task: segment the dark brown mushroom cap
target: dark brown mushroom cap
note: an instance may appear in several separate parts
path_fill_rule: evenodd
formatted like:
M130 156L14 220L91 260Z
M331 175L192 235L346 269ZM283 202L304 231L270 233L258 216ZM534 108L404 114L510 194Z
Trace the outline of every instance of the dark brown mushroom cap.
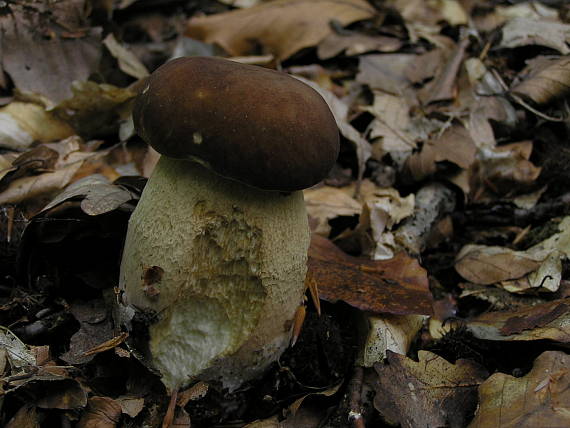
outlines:
M157 69L149 78L147 84L135 101L133 116L136 132L162 155L180 159L192 159L204 164L219 174L264 190L294 191L309 187L322 180L332 167L338 155L339 147L338 129L334 118L323 98L312 88L287 74L259 67L211 57L192 57L173 60Z

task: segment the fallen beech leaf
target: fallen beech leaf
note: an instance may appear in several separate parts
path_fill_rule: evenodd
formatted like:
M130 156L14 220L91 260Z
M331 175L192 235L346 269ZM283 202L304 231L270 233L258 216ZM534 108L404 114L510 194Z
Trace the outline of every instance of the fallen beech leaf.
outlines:
M108 84L103 83L99 84L91 81L84 82L74 82L71 88L73 95L58 104L54 108L54 113L72 126L78 134L85 138L97 135L108 129L115 130L118 117L125 119L130 115L129 101L133 99L136 94L128 88L121 88Z
M509 249L504 247L476 245L467 245L461 249L456 258L455 269L461 276L467 280L477 284L489 285L506 280L519 278L535 270L540 266L540 262L526 253Z
M94 216L106 213L114 210L130 200L134 199L133 194L125 188L110 183L108 179L102 175L98 174L94 174L83 178L75 182L70 185L47 205L46 205L42 211L46 211L70 199L82 196L81 207L86 214Z
M463 61L467 47L469 46L469 39L464 37L455 47L444 67L434 80L429 83L420 91L418 95L420 99L424 104L428 104L437 102L454 100L457 92L456 87L456 79Z
M538 45L548 47L558 51L563 54L568 54L570 51L568 44L570 40L570 25L556 22L546 19L540 20L525 18L516 18L507 22L502 31L502 39L499 46L505 48L512 48L531 45Z
M565 427L570 426L570 370L570 356L558 351L548 351L540 355L534 362L532 370L525 377L518 378L502 373L495 373L479 386L479 407L469 428L488 427L515 427L524 428L547 427Z
M347 56L352 56L361 54L372 51L387 52L394 52L401 48L403 42L399 39L394 37L380 36L371 36L355 33L356 34L342 35L335 32L324 39L319 45L317 51L318 58L322 60L329 59L339 54L344 51Z
M36 407L30 404L26 404L20 408L12 418L7 424L4 428L40 428L40 423L37 412Z
M406 160L406 165L415 181L420 181L426 177L436 172L436 162L448 161L453 163L464 169L468 168L474 163L477 149L468 131L462 125L456 125L445 130L441 136L435 139L430 140L422 147L421 151L413 154Z
M371 55L364 55L359 58L359 71L356 77L357 82L368 85L372 89L398 96L405 92L411 85L406 76L405 71L416 58L416 55L406 54L375 54Z
M484 313L468 321L467 328L478 338L486 340L513 341L524 341L548 339L559 342L570 343L570 302L564 299L560 299L511 311L501 311Z
M86 351L83 355L88 356L94 355L114 348L124 342L128 337L128 332L124 332L119 335L112 338Z
M72 337L70 343L69 350L60 356L61 359L71 364L83 364L92 360L96 352L90 353L93 350L111 340L116 339L113 335L113 329L110 315L102 299L92 299L84 303L80 302L75 302L70 305L70 311L73 315L80 325L80 329Z
M317 235L313 234L309 251L308 271L307 278L317 282L321 299L329 301L336 301L341 300L364 311L375 313L408 314L428 315L432 313L432 297L429 290L427 274L415 259L410 258L402 252L390 260L376 261L349 256L328 240Z
M362 242L363 254L370 255L373 260L386 260L392 258L397 247L394 241L394 236L391 230L403 220L411 216L414 211L415 199L413 193L403 198L395 188L381 188L377 187L371 192L369 191L364 197L365 201L359 223L355 231L359 235Z
M65 410L83 408L87 403L87 392L76 380L72 379L60 379L62 380L46 381L41 382L41 387L37 384L37 393L41 396L34 401L37 407L45 409L58 409Z
M381 153L375 153L375 158L380 159L384 154L396 151L401 152L410 152L415 149L418 141L423 139L427 139L428 135L421 126L417 126L413 121L409 114L411 107L404 97L389 94L380 92L374 92L374 102L372 106L362 108L372 114L376 117L369 127L369 135L371 139L382 138L375 145L379 148Z
M50 6L49 13L46 13L45 6L40 2L22 4L15 2L8 3L4 12L0 17L0 27L2 31L2 42L1 59L4 70L9 74L19 92L31 97L39 97L49 108L71 96L71 84L75 81L86 81L91 74L96 71L101 57L100 27L89 28L82 24L88 21L88 1L78 0L72 9L77 16L72 16L64 22L59 22L58 12L67 6L62 2ZM64 30L77 32L77 36L72 38L61 36Z
M477 406L477 388L488 375L485 369L472 361L461 359L452 364L437 355L421 349L418 353L418 362L390 351L387 352L387 364L376 364L375 369L378 374L374 406L389 422L398 423L404 428L410 428L422 426L462 428Z
M362 351L362 366L367 367L371 367L385 359L388 351L403 355L406 355L416 335L421 328L426 317L421 315L402 315L384 314L380 316L368 316L369 327L367 339Z
M232 56L240 56L255 53L260 44L266 53L272 53L279 61L286 59L303 48L315 46L333 31L330 25L332 19L344 26L353 22L374 17L374 11L366 1L362 0L276 0L249 8L203 17L196 17L189 20L185 35L210 43L217 43Z
M540 60L534 60L533 63L538 62L538 64L534 64L529 74L523 81L512 88L512 92L518 95L529 98L539 104L545 104L555 99L566 96L570 90L570 57L562 57L560 58L540 58Z
M126 414L132 418L135 418L144 408L144 402L145 402L144 398L140 398L128 396L121 396L114 400L121 406L122 413Z
M118 60L119 68L125 73L138 79L141 79L149 75L148 70L132 52L120 44L114 37L113 33L109 33L103 41L103 43L114 57Z
M312 189L307 189L303 191L307 211L309 216L317 221L316 227L313 230L313 232L325 237L329 235L331 228L328 222L332 219L342 216L352 216L359 215L362 209L361 204L349 196L346 191L330 186L324 186Z
M89 399L87 408L76 427L79 428L115 428L119 421L122 410L120 405L114 400L108 397L96 396Z
M44 107L34 103L27 103L18 101L14 101L4 107L0 108L0 147L15 150L23 150L28 148L32 143L37 142L45 143L64 139L74 134L73 129L66 123L59 119L51 113L46 111Z

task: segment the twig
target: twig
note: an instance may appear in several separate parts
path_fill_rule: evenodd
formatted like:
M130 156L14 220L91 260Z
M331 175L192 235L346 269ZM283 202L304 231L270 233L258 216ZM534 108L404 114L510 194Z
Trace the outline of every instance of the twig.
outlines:
M353 375L348 386L350 408L348 418L354 428L366 428L361 410L361 398L363 379L363 368L359 366L355 367Z

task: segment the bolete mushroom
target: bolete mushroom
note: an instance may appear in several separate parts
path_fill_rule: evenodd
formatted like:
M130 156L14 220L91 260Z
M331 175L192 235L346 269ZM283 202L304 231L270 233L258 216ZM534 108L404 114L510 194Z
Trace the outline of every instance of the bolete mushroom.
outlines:
M133 117L137 133L162 155L130 220L121 264L120 285L124 307L153 316L149 328L149 348L153 366L160 372L163 383L171 390L187 385L195 379L216 380L231 390L258 376L281 355L288 344L294 315L302 300L309 236L307 217L301 190L322 180L335 162L339 150L338 129L328 106L315 90L285 73L217 58L193 57L172 60L155 71L135 101Z

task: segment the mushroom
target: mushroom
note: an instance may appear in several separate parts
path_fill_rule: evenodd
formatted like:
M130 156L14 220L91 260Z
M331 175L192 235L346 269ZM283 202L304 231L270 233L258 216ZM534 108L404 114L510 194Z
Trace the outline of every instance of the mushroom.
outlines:
M339 148L338 130L333 115L320 95L307 85L284 73L218 58L192 57L170 61L156 70L135 100L133 119L137 133L162 155L147 184L129 223L120 272L123 312L143 314L150 320L148 347L152 366L160 372L162 381L169 390L183 387L197 379L220 382L223 387L234 390L245 382L261 375L282 353L289 343L294 315L302 300L309 242L309 228L301 189L314 185L324 178L336 160Z

